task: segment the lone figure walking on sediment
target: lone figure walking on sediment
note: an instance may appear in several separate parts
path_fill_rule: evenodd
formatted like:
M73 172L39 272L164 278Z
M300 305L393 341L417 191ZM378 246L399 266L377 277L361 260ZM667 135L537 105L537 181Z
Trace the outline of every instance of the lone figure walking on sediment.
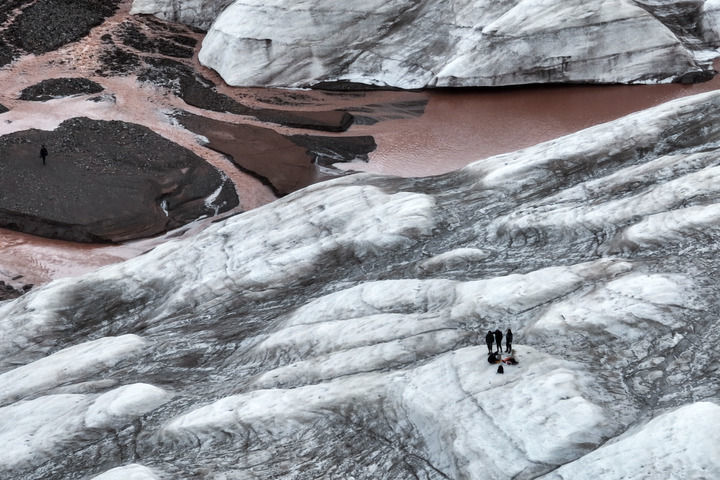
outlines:
M40 152L40 156L42 159L43 165L46 165L46 158L48 155L48 151L45 145L43 144L41 147Z

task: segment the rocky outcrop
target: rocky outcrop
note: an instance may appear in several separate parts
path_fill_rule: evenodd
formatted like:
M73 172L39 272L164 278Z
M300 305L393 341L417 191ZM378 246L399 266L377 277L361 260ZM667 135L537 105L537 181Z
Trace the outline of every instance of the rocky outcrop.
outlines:
M677 101L521 151L482 160L458 172L431 178L400 179L375 175L352 175L311 186L264 207L217 222L193 238L175 239L135 259L77 278L56 281L0 306L0 442L0 475L9 478L120 478L132 474L139 478L372 479L459 478L613 480L638 477L720 478L719 430L720 290L718 283L720 227L718 144L720 137L720 93L714 92ZM516 364L500 375L486 362L485 331L513 327Z
M237 206L238 202L233 185L216 170L199 157L142 126L114 121L96 121L85 118L75 118L64 122L54 131L27 130L0 137L0 219L0 226L46 237L85 242L115 242L154 235L187 223L201 216L210 216ZM45 166L39 155L41 143L47 145L49 155Z
M9 109L3 105L1 103L0 105L0 114L4 113L8 111L9 111Z
M333 82L348 82L409 88L433 86L490 86L553 82L628 83L650 83L668 81L695 81L709 78L713 73L705 41L717 31L709 16L703 13L702 2L644 2L628 0L595 1L569 0L502 0L498 1L422 0L377 1L348 5L328 0L316 0L293 5L283 0L243 0L234 2L220 14L205 38L199 57L202 63L217 70L230 85L285 86L304 87ZM705 35L698 35L697 24L703 20Z
M80 77L78 78L60 78L43 80L39 83L26 88L21 92L20 99L30 101L45 101L66 96L79 95L84 95L98 93L103 91L103 87L99 84L85 78Z

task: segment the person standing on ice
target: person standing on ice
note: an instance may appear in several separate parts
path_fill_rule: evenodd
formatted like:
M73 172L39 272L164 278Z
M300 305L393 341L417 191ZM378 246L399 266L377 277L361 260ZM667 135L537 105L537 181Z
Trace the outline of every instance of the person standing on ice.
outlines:
M508 328L505 334L506 345L506 349L505 352L507 353L511 353L512 351L512 344L513 336L512 332L510 328Z
M489 353L492 353L493 351L494 336L492 331L488 331L488 332L485 338Z
M494 332L494 337L496 344L498 353L502 351L502 342L503 336L502 332L498 329Z
M46 165L46 158L48 155L48 151L45 145L43 144L41 147L40 152L40 156L42 159L43 165Z

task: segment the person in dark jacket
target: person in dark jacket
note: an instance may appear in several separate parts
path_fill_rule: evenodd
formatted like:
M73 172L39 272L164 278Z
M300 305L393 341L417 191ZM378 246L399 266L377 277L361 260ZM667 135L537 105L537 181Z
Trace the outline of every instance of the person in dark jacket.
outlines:
M501 352L502 351L502 347L501 343L502 343L503 336L502 332L498 329L494 332L494 337L496 344L497 348L497 352Z
M48 155L48 151L45 145L43 144L41 147L40 152L40 156L42 159L43 165L46 165L46 158Z
M512 332L510 328L508 328L505 334L506 345L506 349L505 352L507 353L511 353L512 351L512 344L513 336Z
M488 332L485 338L489 353L492 353L493 350L494 336L492 331L488 331Z

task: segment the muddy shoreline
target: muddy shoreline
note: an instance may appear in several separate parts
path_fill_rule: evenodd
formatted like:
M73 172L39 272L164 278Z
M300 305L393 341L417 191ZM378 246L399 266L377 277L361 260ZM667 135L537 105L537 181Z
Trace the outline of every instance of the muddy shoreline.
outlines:
M434 89L422 91L383 90L288 90L228 87L216 73L198 64L197 55L203 33L143 16L129 17L130 0L122 0L115 12L81 39L45 53L22 56L0 69L0 137L29 129L51 131L70 118L82 117L102 121L121 121L140 125L202 158L233 183L240 205L227 214L255 208L313 182L357 171L413 177L440 174L460 168L476 160L534 145L680 97L720 88L718 76L708 82L689 85L555 85L508 87L497 89ZM113 246L85 245L39 238L0 228L0 280L21 288L24 283L38 284L130 258L179 233L189 234L211 220L200 220L167 235ZM60 78L77 79L69 84L57 83L41 88L42 82ZM83 90L86 81L104 88L99 94ZM23 100L22 91L35 92ZM46 101L31 101L36 96Z

